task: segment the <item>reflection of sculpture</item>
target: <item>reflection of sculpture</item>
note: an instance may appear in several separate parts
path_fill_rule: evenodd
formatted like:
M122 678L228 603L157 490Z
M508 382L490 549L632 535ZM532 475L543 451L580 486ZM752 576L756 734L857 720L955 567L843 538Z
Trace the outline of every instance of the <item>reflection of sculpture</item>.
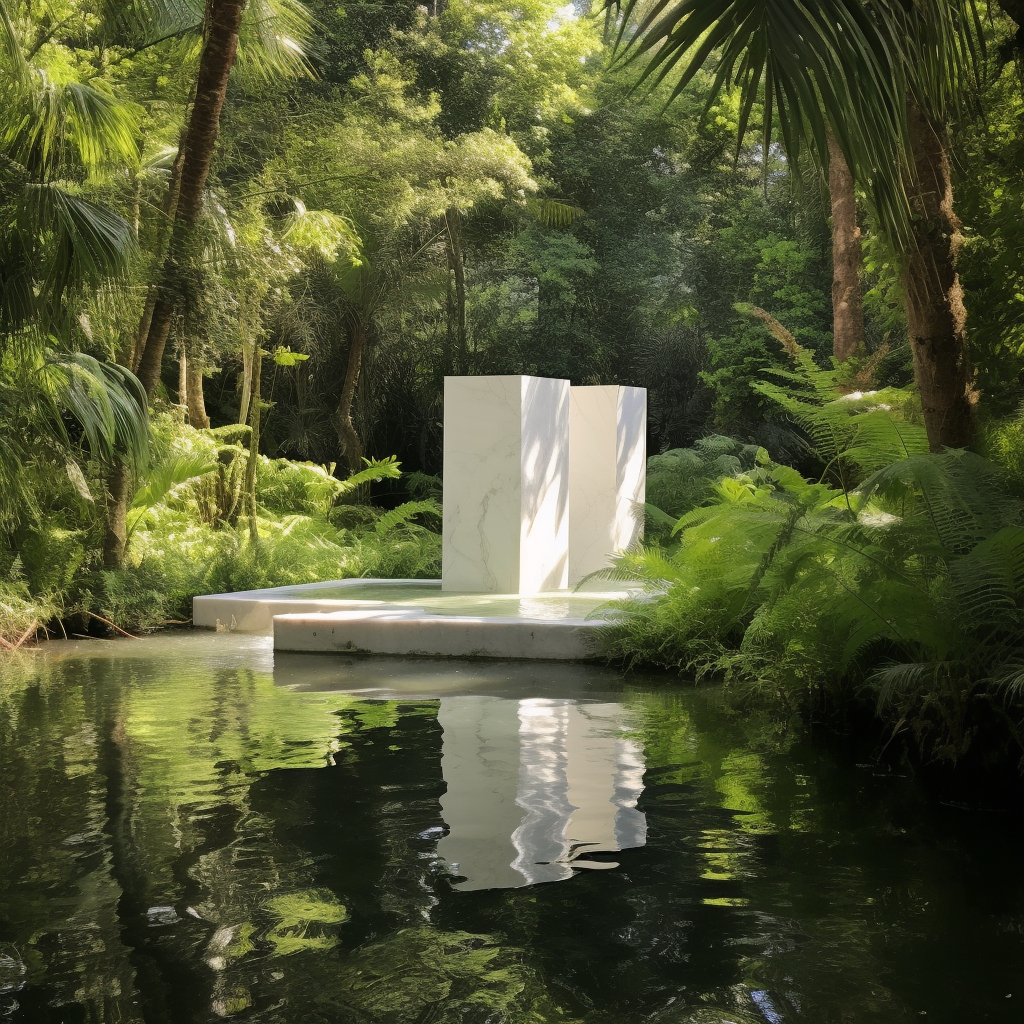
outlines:
M613 863L589 861L586 854L644 846L647 820L635 807L642 788L644 766L641 749L624 734L629 721L622 705L539 699L514 701L485 697L441 698L438 719L444 730L442 772L448 788L440 803L450 833L439 842L438 852L464 880L457 887L464 889L513 887L568 878L576 868L613 867Z

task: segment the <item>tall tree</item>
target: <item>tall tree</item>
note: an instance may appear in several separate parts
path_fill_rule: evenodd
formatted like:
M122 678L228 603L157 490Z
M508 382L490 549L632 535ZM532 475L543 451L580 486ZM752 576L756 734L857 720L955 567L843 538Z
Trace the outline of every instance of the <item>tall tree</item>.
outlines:
M195 230L202 212L204 193L215 149L230 73L237 54L239 34L246 0L209 0L202 52L199 65L195 97L181 149L181 166L169 250L163 265L157 294L141 351L138 374L148 394L152 397L160 378L163 355L172 321L181 304L183 275L194 241Z
M832 219L833 282L832 287L833 329L833 356L838 361L845 361L862 349L865 341L863 304L861 234L857 222L856 199L854 179L842 151L831 132L828 137L829 156L828 169L828 182Z
M960 232L953 212L946 122L977 67L979 14L977 0L823 0L800 6L757 0L662 0L647 8L637 0L608 0L606 7L621 14L619 37L632 57L647 56L646 76L655 82L678 76L673 95L678 95L709 58L716 66L715 92L734 82L741 91L741 132L758 97L766 96L764 135L768 146L775 113L791 157L809 142L823 165L827 164L830 132L856 178L870 185L879 220L900 257L908 326L926 426L932 448L971 446L973 433L964 337L964 310L955 266Z
M230 73L237 54L239 33L246 0L208 0L195 94L184 137L171 174L164 211L171 221L169 244L156 288L147 299L133 355L139 361L136 370L148 397L153 397L160 379L164 352L173 319L182 304L184 280L196 244L195 235L202 210L205 189L214 153ZM123 564L127 533L126 517L132 478L128 465L115 465L107 481L106 525L103 550L104 564L112 568Z

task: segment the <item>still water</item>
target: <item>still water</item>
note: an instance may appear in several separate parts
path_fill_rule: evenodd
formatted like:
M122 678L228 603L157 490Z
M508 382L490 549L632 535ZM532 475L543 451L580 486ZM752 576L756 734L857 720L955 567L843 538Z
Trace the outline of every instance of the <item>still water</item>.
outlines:
M778 722L725 709L714 691L671 687L599 667L272 655L268 639L222 635L164 635L140 641L58 643L0 666L0 1020L37 1024L246 1021L280 1024L743 1024L1024 1021L1024 833L1020 811L979 813L929 804L910 781L839 762Z

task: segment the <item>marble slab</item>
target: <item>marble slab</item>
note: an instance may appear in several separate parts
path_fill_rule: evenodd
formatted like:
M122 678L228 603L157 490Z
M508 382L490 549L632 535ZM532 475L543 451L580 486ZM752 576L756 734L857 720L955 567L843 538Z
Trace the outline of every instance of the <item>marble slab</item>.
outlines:
M445 377L442 587L445 591L532 594L565 588L568 578L569 510L569 381L517 375Z
M273 617L274 651L381 654L444 657L472 657L553 660L584 660L595 657L597 634L604 623L583 618L544 619L453 616L438 616L396 607L391 610L371 610L278 614Z
M611 555L633 546L640 537L643 523L637 509L645 500L646 476L646 388L614 386L572 386L570 394L569 547L569 586L574 585L591 573L611 565Z

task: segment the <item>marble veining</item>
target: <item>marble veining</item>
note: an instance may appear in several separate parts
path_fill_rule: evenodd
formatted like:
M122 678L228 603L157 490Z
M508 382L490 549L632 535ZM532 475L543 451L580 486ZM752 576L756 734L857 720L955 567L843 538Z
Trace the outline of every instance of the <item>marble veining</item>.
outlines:
M445 405L442 588L449 591L529 594L564 588L568 577L568 471L569 385L567 381L516 375L482 377L448 377L445 381Z
M570 505L569 585L574 585L591 573L611 565L611 556L636 544L642 527L642 518L637 514L645 499L646 465L646 389L616 386L582 386L571 388L570 453Z

